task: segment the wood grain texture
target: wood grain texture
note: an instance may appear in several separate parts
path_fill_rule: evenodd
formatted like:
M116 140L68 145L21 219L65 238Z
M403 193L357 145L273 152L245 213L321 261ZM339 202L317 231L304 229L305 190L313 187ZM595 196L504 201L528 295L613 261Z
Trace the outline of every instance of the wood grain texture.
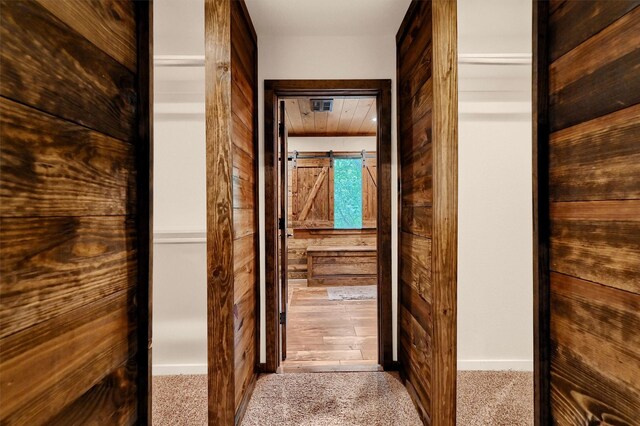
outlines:
M621 17L638 6L640 2L636 0L588 0L582 1L550 0L552 11L549 16L550 28L548 36L548 43L551 61L557 59L604 29Z
M151 227L152 137L151 14L152 2L115 1L89 1L8 1L0 4L1 25L0 146L0 277L0 424L144 424L150 421L151 255L150 244Z
M294 236L288 240L288 264L289 278L306 279L308 262L307 249L310 246L351 246L376 247L376 229L370 229L355 230L323 229L295 228L290 230Z
M457 66L456 6L454 1L436 0L429 2L412 2L397 36L398 102L399 141L398 148L400 190L399 197L399 296L400 302L399 333L400 337L399 358L403 377L425 424L455 425L456 332L457 220ZM414 343L417 337L421 345Z
M79 308L84 305L95 303L105 296L135 286L136 282L136 250L133 245L136 235L134 221L120 216L79 218L71 217L37 218L1 218L0 238L2 243L0 254L2 258L0 288L2 295L2 305L0 311L0 339Z
M551 276L551 302L553 309L551 320L551 333L552 349L551 360L552 388L551 392L553 417L560 424L579 424L592 423L637 425L640 418L640 344L640 294L621 291L553 272Z
M0 95L125 141L134 141L136 133L136 88L135 76L132 72L87 40L73 31L37 3L30 1L11 1L0 4L3 21L0 31L0 37L5 41L0 52L4 82L0 87ZM38 31L30 30L38 27Z
M41 5L63 22L130 70L135 73L137 62L137 50L135 17L135 4L129 1L109 0L67 0L63 2L55 0L37 0Z
M398 208L400 226L398 241L399 306L398 311L398 329L399 341L398 356L402 377L424 423L432 424L433 408L433 347L431 337L433 333L433 317L420 314L432 308L432 239L412 234L413 228L410 223L417 221L428 224L421 234L432 235L433 176L432 137L433 81L431 77L432 51L432 2L412 2L397 36L398 124L400 134L398 144L398 171L400 186ZM429 217L425 215L425 207L429 209Z
M56 416L47 422L47 424L57 426L82 426L92 424L133 425L140 416L137 401L137 393L135 372L136 366L131 358L127 364L116 369Z
M377 281L377 255L375 247L352 246L309 246L307 250L308 265L307 270L307 280L309 288L318 285L375 285Z
M308 287L305 280L292 280L289 286L288 331L287 358L282 365L283 372L357 371L379 371L377 345L377 300L330 300L326 289Z
M625 199L640 199L640 144L636 141L640 140L640 103L636 105L572 127L551 134L549 141L549 163L551 184L550 197L555 201Z
M567 217L561 219L551 216L550 262L551 270L635 293L640 293L640 229L640 211L638 202L633 203L631 218L627 220L618 220L590 218L589 210L599 203L583 203L575 210L584 210L576 213L582 217L578 219ZM619 206L624 210L627 201L620 201L613 205L609 204L606 208L614 210Z
M435 0L433 4L433 66L432 73L434 82L433 109L433 222L432 256L434 321L433 342L435 350L433 352L433 422L437 425L456 425L456 418L457 336L456 332L457 304L457 248L458 230L457 226L458 160L458 123L457 26L457 8L455 0Z
M588 1L576 2L554 0L550 3L538 2L534 8L534 72L535 137L534 164L534 240L536 304L536 424L613 424L636 425L640 418L639 389L640 341L638 307L640 299L640 180L638 135L640 99L637 74L640 66L639 31L640 3L636 1Z
M6 99L0 98L0 129L2 165L2 186L0 190L0 214L5 217L14 216L119 215L135 215L136 189L136 177L134 163L135 153L132 145Z
M377 117L374 97L355 99L337 96L330 96L334 103L332 111L326 112L311 111L311 98L323 97L299 97L286 99L287 119L289 126L289 136L325 136L329 137L344 136L376 136L376 123L373 119Z
M375 158L366 158L363 170L362 206L362 215L363 227L375 227L377 220L377 206L378 202L377 197L377 159Z
M258 351L258 273L257 206L257 92L256 83L257 43L251 22L243 2L226 0L206 1L206 36L207 112L208 269L209 331L209 422L216 424L237 424L241 420L255 383Z
M205 13L206 139L207 189L207 270L208 330L208 417L209 423L223 425L234 425L235 419L234 325L233 314L234 284L234 268L233 219L234 193L231 127L232 108L231 103L231 0L205 0Z
M552 130L558 130L602 116L636 104L640 102L640 81L636 76L640 70L640 8L636 8L550 64L549 72L550 108L550 124ZM591 2L582 2L587 6ZM606 91L607 96L601 96Z
M3 424L40 424L53 417L91 388L105 376L125 363L136 350L135 321L133 300L135 287L101 298L98 302L86 305L5 337L0 348L0 376L1 420Z

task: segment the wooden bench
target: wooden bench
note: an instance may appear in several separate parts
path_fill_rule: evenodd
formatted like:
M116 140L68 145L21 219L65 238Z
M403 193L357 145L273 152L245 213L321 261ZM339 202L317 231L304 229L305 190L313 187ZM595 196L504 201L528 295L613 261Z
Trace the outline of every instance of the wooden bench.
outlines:
M307 250L307 286L334 286L357 285L377 285L377 252L376 247L366 246L309 246Z

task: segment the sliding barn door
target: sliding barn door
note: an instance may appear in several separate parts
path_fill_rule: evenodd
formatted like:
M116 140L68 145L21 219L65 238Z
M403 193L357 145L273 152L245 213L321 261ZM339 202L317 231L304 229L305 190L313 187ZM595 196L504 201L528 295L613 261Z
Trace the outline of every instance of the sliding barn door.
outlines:
M456 311L457 237L457 101L456 2L452 0L413 1L397 36L398 102L398 166L400 178L399 211L399 285L398 356L403 378L425 424L454 425L456 408Z
M362 182L363 186L362 193L362 220L364 228L376 228L377 218L377 162L376 155L366 154L363 160Z
M331 158L327 153L317 153L317 156L308 155L312 158L295 158L292 173L292 218L294 228L332 228L334 217L333 194L333 176Z
M208 377L209 425L231 425L240 421L255 383L258 348L258 268L259 262L257 224L258 211L257 132L257 38L249 15L243 0L205 0L205 34L207 209Z
M590 424L640 425L640 1L555 1L534 3L534 179L536 290L536 408L537 424L581 425Z
M151 3L129 1L15 0L0 2L0 400L0 424L144 424L149 422L150 291L151 75Z

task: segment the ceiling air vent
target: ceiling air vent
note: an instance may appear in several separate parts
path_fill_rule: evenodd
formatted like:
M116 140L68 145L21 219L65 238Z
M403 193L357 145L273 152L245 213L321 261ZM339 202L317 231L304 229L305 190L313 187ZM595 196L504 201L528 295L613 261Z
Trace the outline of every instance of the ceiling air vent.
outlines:
M311 104L311 111L316 112L331 112L333 108L333 99L312 99L310 100Z

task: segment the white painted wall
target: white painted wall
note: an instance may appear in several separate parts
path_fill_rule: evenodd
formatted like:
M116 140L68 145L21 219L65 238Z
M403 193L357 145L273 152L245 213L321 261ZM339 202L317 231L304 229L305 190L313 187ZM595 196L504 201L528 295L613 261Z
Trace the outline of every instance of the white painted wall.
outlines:
M153 292L153 374L206 373L206 230L205 131L204 115L190 112L184 103L174 101L161 104L159 109L169 109L176 112L168 114L155 113L154 162L154 229ZM177 74L182 70L174 70Z
M505 103L501 112L461 114L459 124L459 243L458 266L458 369L509 369L532 370L533 316L532 279L531 129L531 113L514 114L522 105ZM487 111L497 111L488 106Z
M206 373L206 324L206 203L204 85L204 67L154 67L154 240L153 279L153 374L171 374ZM203 0L154 0L154 47L156 55L204 55L204 27Z
M459 70L459 221L458 286L458 369L510 369L533 370L533 301L532 274L531 73L531 65L460 65ZM531 53L531 3L527 0L458 0L459 53L471 54L502 53Z
M263 159L264 149L264 79L391 79L395 89L395 39L394 35L380 36L342 36L338 37L316 36L300 36L296 37L265 35L258 35L259 113L260 144L259 157ZM392 92L392 182L397 182L396 153L396 110L395 90ZM392 184L392 248L397 245L397 204L397 186ZM265 308L263 299L261 303L260 358L261 362L266 362L266 350ZM264 230L264 186L259 191L260 215L260 250L263 254L265 249ZM392 269L393 273L392 296L395 301L397 292L397 257L392 255ZM393 304L393 321L394 359L396 359L396 303ZM261 262L260 292L265 293L264 256ZM264 183L264 162L260 160L260 181Z

